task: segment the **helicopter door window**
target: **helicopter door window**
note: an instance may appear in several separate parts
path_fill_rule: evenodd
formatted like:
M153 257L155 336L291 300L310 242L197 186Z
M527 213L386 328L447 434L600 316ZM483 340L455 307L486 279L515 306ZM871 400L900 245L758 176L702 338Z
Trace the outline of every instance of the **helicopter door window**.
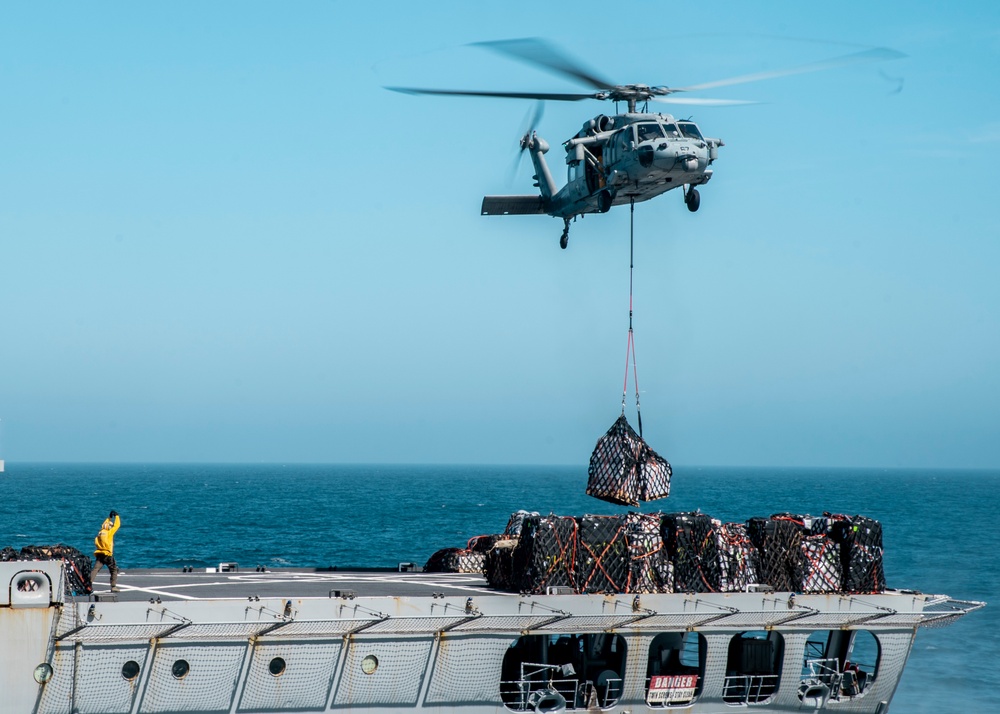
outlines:
M663 132L659 124L655 123L645 123L637 125L638 141L640 143L651 140L661 139L664 137Z
M687 122L681 122L679 125L681 131L685 137L698 140L704 140L698 128L695 124Z

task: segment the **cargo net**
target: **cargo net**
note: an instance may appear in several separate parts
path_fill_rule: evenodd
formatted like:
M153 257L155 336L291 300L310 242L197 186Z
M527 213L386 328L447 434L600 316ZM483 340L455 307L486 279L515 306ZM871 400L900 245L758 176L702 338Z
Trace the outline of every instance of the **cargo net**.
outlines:
M552 587L564 587L578 593L738 592L760 582L782 592L827 593L873 593L885 591L881 523L866 517L825 514L821 518L784 513L765 518L752 518L744 523L724 523L700 512L606 516L587 515L576 518L520 512L511 517L521 536L478 536L470 540L465 549L444 549L434 555L458 572L472 572L480 564L463 565L461 559L481 555L481 567L491 588L539 595Z
M719 560L719 589L723 592L747 591L749 584L760 583L758 556L757 550L750 540L747 527L744 523L720 523L715 529Z
M48 546L24 546L19 553L12 548L6 547L0 550L0 561L17 560L21 561L38 560L60 560L64 561L65 587L67 593L73 595L84 595L92 593L91 578L91 561L89 557L77 549L63 544Z
M669 463L650 448L628 423L623 414L598 441L589 462L587 494L615 504L637 506L640 501L651 501L669 496L672 471Z
M548 587L567 587L577 589L574 572L577 555L577 522L573 517L545 516L527 516L523 521L518 543L513 553L513 566L517 591L534 594L545 593Z
M661 521L662 537L673 566L674 583L673 588L675 592L718 592L722 589L720 555L716 530L722 525L719 521L699 512L665 514Z
M759 552L761 580L778 590L811 593L882 593L886 588L883 565L882 531L880 522L863 516L851 517L826 513L821 518L783 513L773 515L770 519L754 518L747 522L750 536Z
M576 567L577 593L630 592L630 560L626 535L626 522L623 516L606 516L584 515L578 519L578 543Z
M804 557L802 551L803 528L800 523L786 517L772 518L754 517L747 522L748 536L758 552L760 581L779 591L788 592L798 591L804 569Z
M432 554L424 566L423 572L484 573L486 555L496 543L503 539L503 535L481 535L470 538L464 549L454 547L441 549Z
M886 589L884 570L884 555L882 537L882 526L877 520L857 515L850 518L850 528L844 529L845 542L842 548L842 561L844 569L844 591L851 593L872 593L881 592Z
M664 547L660 526L661 514L628 513L625 517L625 536L629 561L630 580L628 592L641 593L673 593L673 566Z
M484 574L489 586L496 589L508 591L517 591L517 580L514 573L513 553L518 543L517 539L499 540L484 556Z
M522 525L525 518L531 516L539 516L540 514L536 512L531 512L524 510L520 510L511 514L507 524L502 535L507 538L520 536Z

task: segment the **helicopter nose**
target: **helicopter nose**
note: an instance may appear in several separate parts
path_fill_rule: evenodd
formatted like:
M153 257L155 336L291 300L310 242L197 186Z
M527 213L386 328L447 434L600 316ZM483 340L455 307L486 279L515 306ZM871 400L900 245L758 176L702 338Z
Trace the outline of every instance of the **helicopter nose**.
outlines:
M693 157L689 157L684 161L685 170L690 171L694 171L698 169L698 162L697 158Z

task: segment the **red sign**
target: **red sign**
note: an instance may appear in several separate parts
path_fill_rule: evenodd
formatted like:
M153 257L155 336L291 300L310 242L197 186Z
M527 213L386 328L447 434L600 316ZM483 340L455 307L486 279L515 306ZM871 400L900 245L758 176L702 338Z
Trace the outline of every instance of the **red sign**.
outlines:
M647 704L665 704L687 702L694 698L697 686L698 675L668 675L651 677L647 698Z

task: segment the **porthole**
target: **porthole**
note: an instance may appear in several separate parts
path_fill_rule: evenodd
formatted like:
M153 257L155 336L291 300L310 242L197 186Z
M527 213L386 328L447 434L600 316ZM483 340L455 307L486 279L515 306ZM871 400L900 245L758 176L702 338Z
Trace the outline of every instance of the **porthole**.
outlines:
M40 664L34 669L33 676L36 682L40 684L46 684L51 678L53 673L53 669L50 664L46 663Z
M187 675L190 669L189 664L186 660L180 659L174 662L172 666L172 674L176 679L181 679Z
M373 655L368 655L361 661L361 667L364 674L369 675L373 674L377 670L379 663L378 658Z
M274 657L269 664L269 670L270 674L276 677L280 675L285 671L286 663L284 659L280 657Z
M123 678L129 681L133 680L138 676L140 669L139 664L133 660L129 660L123 664L121 672Z

